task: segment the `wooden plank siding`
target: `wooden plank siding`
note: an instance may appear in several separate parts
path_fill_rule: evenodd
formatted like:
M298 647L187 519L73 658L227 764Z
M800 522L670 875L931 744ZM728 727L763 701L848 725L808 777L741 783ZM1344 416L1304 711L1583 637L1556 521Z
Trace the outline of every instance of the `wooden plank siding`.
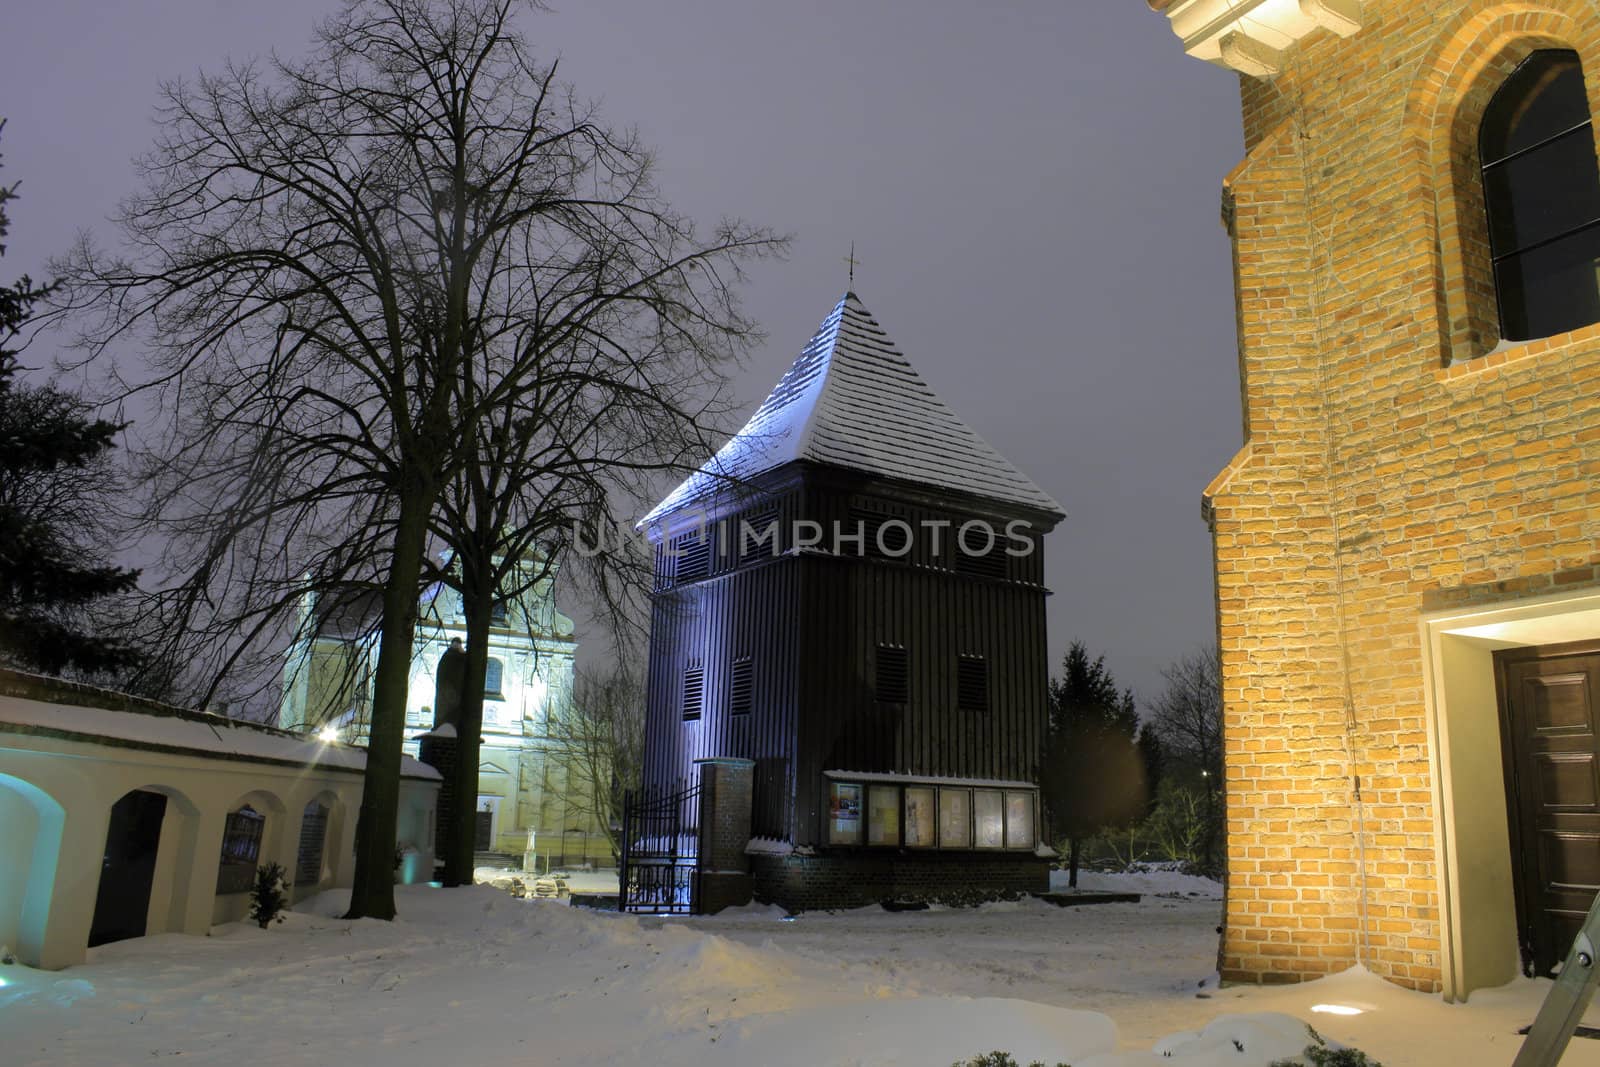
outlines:
M1042 550L1005 560L1005 578L956 572L949 549L959 524L975 517L994 524L1003 553L1005 524L1014 518L1031 522L1038 542L1056 518L829 469L788 470L782 495L710 513L707 521L732 538L740 515L777 513L784 530L784 555L741 560L737 551L714 551L709 577L679 583L660 555L658 588L653 601L645 764L645 784L662 789L693 778L695 759L724 756L756 760L753 834L802 844L820 844L825 805L823 771L836 770L1035 781L1046 716L1047 678ZM790 551L794 521L815 520L830 536L836 520L847 530L872 514L909 521L949 520L940 554L922 528L904 561L857 554L853 544ZM905 705L879 705L874 687L878 643L905 645L909 655L909 699ZM984 656L988 677L988 711L958 709L957 666L961 655ZM731 664L742 655L752 657L752 705L749 715L729 715ZM697 663L704 671L704 706L699 720L683 721L682 690L685 671ZM668 522L659 539L678 533Z

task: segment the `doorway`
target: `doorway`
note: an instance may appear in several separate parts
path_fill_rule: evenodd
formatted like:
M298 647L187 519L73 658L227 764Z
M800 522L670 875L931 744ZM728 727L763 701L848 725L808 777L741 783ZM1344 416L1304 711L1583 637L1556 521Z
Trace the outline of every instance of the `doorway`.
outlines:
M162 828L168 799L164 794L145 790L133 790L112 805L93 919L88 941L90 947L145 935Z
M1600 732L1597 728L1597 701L1600 697L1600 641L1504 649L1494 653L1519 944L1525 973L1549 976L1566 955L1600 887Z

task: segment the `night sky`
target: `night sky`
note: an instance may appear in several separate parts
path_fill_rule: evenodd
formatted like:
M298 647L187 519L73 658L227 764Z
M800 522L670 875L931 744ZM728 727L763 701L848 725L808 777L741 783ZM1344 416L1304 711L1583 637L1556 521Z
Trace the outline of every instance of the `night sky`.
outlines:
M1199 513L1200 491L1241 445L1228 241L1218 222L1220 181L1241 155L1235 76L1186 57L1164 20L1137 0L813 1L802 4L724 0L570 2L522 21L530 41L617 125L635 125L659 154L661 186L677 208L707 223L731 214L796 235L789 260L755 267L744 298L770 339L737 380L738 395L754 408L846 288L845 255L856 242L856 291L921 373L960 416L1067 508L1069 518L1048 541L1052 658L1078 636L1144 698L1156 694L1161 665L1214 637L1210 541ZM84 228L115 238L105 219L135 182L129 160L149 144L158 82L273 49L298 54L333 0L140 0L52 0L10 6L0 20L0 116L7 117L0 180L23 182L0 279L43 269Z

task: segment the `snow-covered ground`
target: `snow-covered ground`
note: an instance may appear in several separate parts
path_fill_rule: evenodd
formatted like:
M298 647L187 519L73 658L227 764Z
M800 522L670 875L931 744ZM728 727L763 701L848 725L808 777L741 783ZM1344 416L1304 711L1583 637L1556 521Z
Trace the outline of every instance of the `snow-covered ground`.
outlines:
M337 920L344 894L324 894L267 932L246 924L219 927L210 938L163 935L93 949L87 965L53 973L0 965L0 1064L96 1066L145 1062L378 1065L625 1064L783 1065L894 1064L940 1067L990 1049L1082 1067L1151 1065L1257 1067L1303 1043L1298 1018L1394 1067L1412 1064L1508 1065L1548 983L1521 981L1456 1006L1398 989L1359 971L1292 988L1216 988L1212 981L1219 909L1214 884L1162 873L1080 879L1080 888L1204 894L1147 897L1140 903L1060 908L1038 901L897 913L872 909L786 918L778 909L751 907L707 918L661 920L587 911L551 901L517 900L489 888L400 890L401 918L393 923ZM1600 1066L1600 1042L1578 1040L1562 1063ZM1210 1027L1209 1053L1166 1035ZM1313 1013L1314 1004L1362 1008L1356 1017Z

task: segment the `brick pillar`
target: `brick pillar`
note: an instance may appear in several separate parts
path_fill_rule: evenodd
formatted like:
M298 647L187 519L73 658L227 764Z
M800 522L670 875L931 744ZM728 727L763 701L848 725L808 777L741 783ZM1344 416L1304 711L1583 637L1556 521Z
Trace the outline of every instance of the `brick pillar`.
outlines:
M429 765L440 773L442 780L437 799L433 853L436 858L444 856L444 837L453 817L456 802L455 769L458 761L459 743L453 727L445 726L418 737L420 762Z
M745 850L751 834L754 760L729 758L696 759L701 789L699 835L699 888L697 911L703 914L713 914L725 908L749 903L752 898L752 884Z

